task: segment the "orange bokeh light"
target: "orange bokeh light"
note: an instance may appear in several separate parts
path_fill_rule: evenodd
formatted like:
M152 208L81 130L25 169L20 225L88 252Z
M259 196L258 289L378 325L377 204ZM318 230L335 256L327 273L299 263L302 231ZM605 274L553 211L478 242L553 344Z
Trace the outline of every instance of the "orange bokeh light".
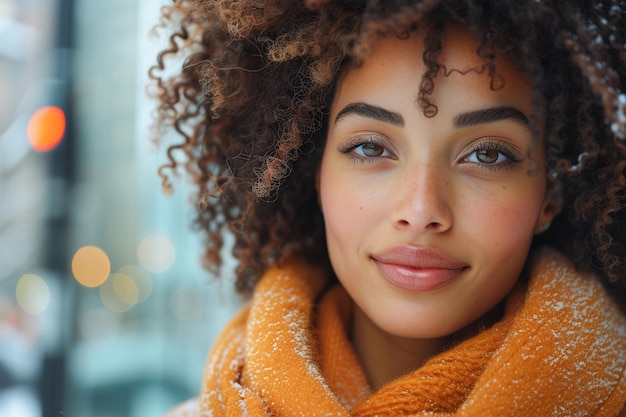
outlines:
M35 151L42 152L46 152L51 150L58 146L63 138L66 128L66 120L64 112L61 108L54 106L46 106L35 111L28 122L27 131L27 135L30 145Z
M103 250L94 246L86 246L79 249L75 254L72 260L72 271L75 278L79 283L87 287L96 287L105 282L109 275L111 268L109 258Z

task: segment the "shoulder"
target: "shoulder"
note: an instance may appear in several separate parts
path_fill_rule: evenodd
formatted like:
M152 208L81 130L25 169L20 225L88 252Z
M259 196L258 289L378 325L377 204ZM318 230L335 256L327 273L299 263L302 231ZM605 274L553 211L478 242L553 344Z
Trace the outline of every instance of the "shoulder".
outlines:
M192 398L178 405L170 411L166 413L164 417L200 417L200 409L199 402L198 398Z

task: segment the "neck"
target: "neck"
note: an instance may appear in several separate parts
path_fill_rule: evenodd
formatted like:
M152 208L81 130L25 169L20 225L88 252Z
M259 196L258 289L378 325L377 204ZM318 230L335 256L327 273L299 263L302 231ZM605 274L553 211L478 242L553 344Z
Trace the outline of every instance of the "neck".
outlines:
M446 338L428 339L415 339L395 336L385 332L370 320L356 305L353 318L352 339L355 351L363 367L371 388L375 390L405 374L422 366L429 358L443 350L447 342Z

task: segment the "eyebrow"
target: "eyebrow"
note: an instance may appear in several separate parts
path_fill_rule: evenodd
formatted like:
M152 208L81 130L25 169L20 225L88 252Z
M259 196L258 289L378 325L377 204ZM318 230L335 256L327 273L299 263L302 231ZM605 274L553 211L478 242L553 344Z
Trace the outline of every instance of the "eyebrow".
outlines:
M511 106L499 106L489 108L461 113L453 118L453 126L457 129L464 128L506 120L512 120L520 124L524 127L530 129L530 123L528 117L520 110ZM405 123L401 114L387 110L383 108L362 102L357 102L346 105L337 115L335 119L335 124L350 115L356 115L381 121L399 127L403 127Z
M517 122L525 127L530 129L530 123L528 117L521 111L515 107L505 106L498 106L500 107L495 107L462 113L454 117L453 126L458 129L463 128L470 127L482 124L492 123L504 120L511 120Z
M405 122L402 116L398 113L390 111L380 107L361 102L357 102L346 105L337 115L335 119L335 124L339 122L342 119L350 115L356 115L381 121L399 127L403 127Z

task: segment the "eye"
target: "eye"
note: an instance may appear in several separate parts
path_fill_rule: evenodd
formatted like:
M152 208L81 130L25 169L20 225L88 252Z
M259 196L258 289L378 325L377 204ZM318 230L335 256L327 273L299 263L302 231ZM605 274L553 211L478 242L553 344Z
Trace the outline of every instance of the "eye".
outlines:
M511 164L521 162L523 158L519 150L513 146L502 142L493 138L486 138L480 140L473 144L469 151L462 161L478 165L479 167L498 168L504 168Z
M370 157L380 157L384 155L386 150L383 146L376 143L364 143L353 148L353 152L361 156Z
M394 153L389 150L388 142L383 138L376 136L366 136L364 137L360 137L352 138L345 143L338 150L342 153L347 154L356 161L361 162L372 162L383 158L396 159Z
M509 159L507 156L497 150L493 149L478 149L473 152L465 159L467 162L471 162L489 164L494 164L503 162Z

